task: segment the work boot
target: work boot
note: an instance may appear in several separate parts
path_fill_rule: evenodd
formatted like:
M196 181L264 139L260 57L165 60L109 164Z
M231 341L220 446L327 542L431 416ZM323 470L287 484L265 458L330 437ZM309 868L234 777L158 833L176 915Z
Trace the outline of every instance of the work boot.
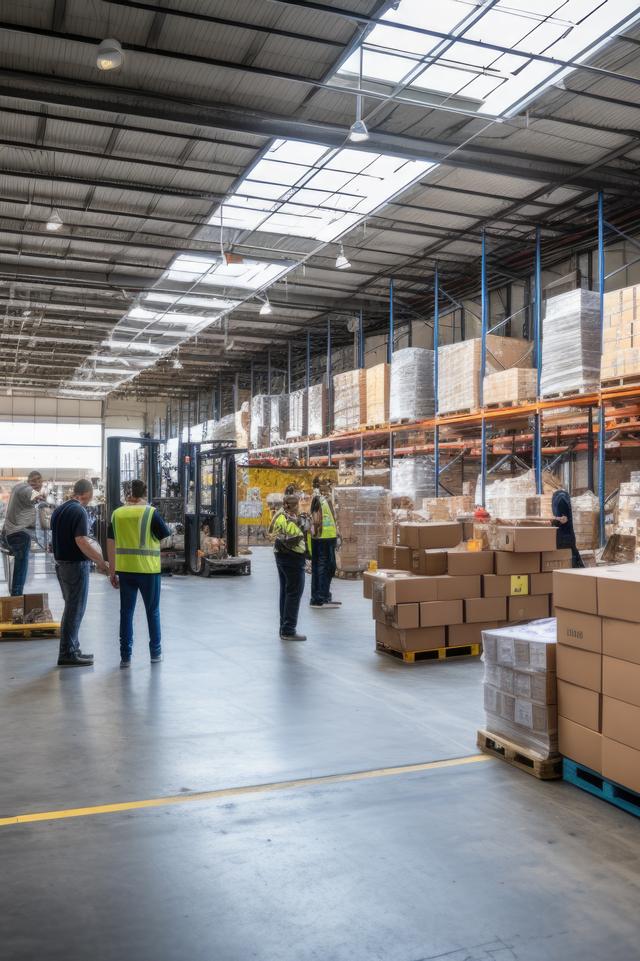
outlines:
M285 634L281 634L281 639L287 641L306 641L306 637L307 636L295 633L290 635Z
M93 654L84 654L79 650L78 650L68 654L59 656L57 663L57 665L65 667L70 666L93 666L94 660Z
M131 664L131 659L129 658L123 658L120 662L120 669L126 669L130 668Z

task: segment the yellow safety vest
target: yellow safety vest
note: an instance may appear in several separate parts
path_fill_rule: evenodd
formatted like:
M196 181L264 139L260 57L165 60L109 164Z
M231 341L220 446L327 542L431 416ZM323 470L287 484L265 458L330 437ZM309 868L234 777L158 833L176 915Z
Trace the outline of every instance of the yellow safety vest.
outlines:
M329 503L325 497L321 496L322 528L320 532L316 536L320 539L328 539L337 537L337 531L335 519Z
M271 530L274 535L281 534L287 536L292 536L299 535L301 539L298 543L288 545L290 550L297 553L305 554L306 550L304 540L304 535L302 530L294 521L288 520L284 513L277 514L272 523Z
M151 505L138 505L133 504L120 507L113 512L111 520L114 532L116 559L116 571L126 573L159 574L161 570L161 559L160 542L151 534L151 525L154 509Z

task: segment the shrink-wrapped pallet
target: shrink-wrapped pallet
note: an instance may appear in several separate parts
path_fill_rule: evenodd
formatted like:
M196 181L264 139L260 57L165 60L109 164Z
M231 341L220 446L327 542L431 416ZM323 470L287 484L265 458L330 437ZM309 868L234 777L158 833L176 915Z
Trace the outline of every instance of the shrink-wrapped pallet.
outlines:
M198 441L230 441L240 448L245 448L249 446L249 404L245 401L239 411L227 415L217 420L208 420L191 428L191 439ZM188 429L183 429L183 439L187 441L189 434Z
M334 488L334 501L337 525L342 541L342 545L336 556L338 569L350 572L361 572L368 568L371 561L376 559L378 545L388 543L391 537L392 521L390 492L384 488L368 486L362 487L351 486Z
M485 668L484 683L485 727L490 734L507 739L521 748L535 752L545 759L558 752L556 690L556 619L550 618L482 632Z
M390 384L390 417L391 423L406 420L424 420L434 416L435 409L434 386L434 350L417 347L408 347L396 351L392 354Z
M579 289L551 298L547 301L543 325L541 383L541 396L575 393L597 387L600 379L600 341L599 296L596 292Z
M397 458L393 459L392 482L392 491L394 498L401 498L406 501L411 501L414 508L419 508L425 498L434 497L436 487L435 462L432 455L417 455L412 457Z
M366 374L364 369L357 369L335 375L333 379L333 427L335 431L339 431L357 429L366 423Z
M270 427L271 405L271 395L257 395L252 398L251 405L250 438L252 448L264 448L270 446Z
M438 408L440 414L477 409L480 405L480 390L482 343L480 337L440 347L439 354ZM486 365L485 376L514 367L523 368L531 365L531 344L526 340L491 335L487 335Z
M640 284L604 294L603 347L601 375L603 381L640 377Z
M381 363L365 369L366 393L366 425L373 426L387 424L389 417L390 365L386 363Z
M308 425L308 436L312 438L325 436L328 430L328 413L327 390L323 383L308 387L307 405Z
M287 435L287 439L296 439L306 437L308 428L307 423L307 390L303 388L293 392L289 396L288 426Z
M616 522L616 533L636 535L636 523L640 516L640 474L633 472L628 482L621 483L619 489Z
M271 395L270 402L270 444L273 445L283 444L286 440L288 428L289 408L289 394L280 394L278 395Z
M536 495L535 471L529 470L517 476L499 479L486 486L485 497L485 507L492 518L509 519L520 519L528 517L551 518L551 499L553 491L559 486L553 477L547 473L543 476L544 495ZM477 503L480 503L481 493L480 487L481 481L480 476L477 481L476 495Z
M528 401L535 400L537 393L537 371L531 368L514 367L491 374L484 378L484 389L483 402L485 406L498 405L514 405Z
M578 496L572 497L571 501L574 531L576 538L576 546L579 551L588 551L597 549L599 545L599 500L593 492L588 491Z

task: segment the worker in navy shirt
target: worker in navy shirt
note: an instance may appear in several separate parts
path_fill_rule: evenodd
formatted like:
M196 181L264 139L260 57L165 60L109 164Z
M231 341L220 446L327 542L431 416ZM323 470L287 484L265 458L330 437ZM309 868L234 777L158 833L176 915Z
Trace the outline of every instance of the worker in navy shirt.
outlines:
M93 486L87 479L81 479L75 483L72 497L54 510L51 519L52 545L56 564L56 572L65 603L61 626L58 666L93 666L93 654L85 654L81 651L78 637L88 598L90 562L94 562L101 573L109 574L109 565L104 561L99 545L89 537L89 519L85 508L93 496Z

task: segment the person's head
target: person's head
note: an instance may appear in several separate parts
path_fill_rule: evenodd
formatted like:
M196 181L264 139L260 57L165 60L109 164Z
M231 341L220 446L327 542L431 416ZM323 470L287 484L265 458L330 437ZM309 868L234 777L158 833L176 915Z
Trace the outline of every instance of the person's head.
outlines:
M79 479L74 485L73 492L73 496L78 502L84 506L87 506L93 498L93 485L88 479Z
M136 479L131 482L130 493L130 498L128 499L135 500L146 499L147 495L147 486L142 480Z
M296 485L294 484L288 484L285 489L284 491L284 495L287 496L295 495L296 493Z
M327 477L323 476L318 479L319 481L318 488L322 494L327 495L331 493L331 480Z
M294 494L286 494L283 499L283 506L285 511L290 514L297 514L299 510L299 497Z
M42 488L43 482L42 476L39 471L31 471L27 478L27 482L34 490L38 491Z

